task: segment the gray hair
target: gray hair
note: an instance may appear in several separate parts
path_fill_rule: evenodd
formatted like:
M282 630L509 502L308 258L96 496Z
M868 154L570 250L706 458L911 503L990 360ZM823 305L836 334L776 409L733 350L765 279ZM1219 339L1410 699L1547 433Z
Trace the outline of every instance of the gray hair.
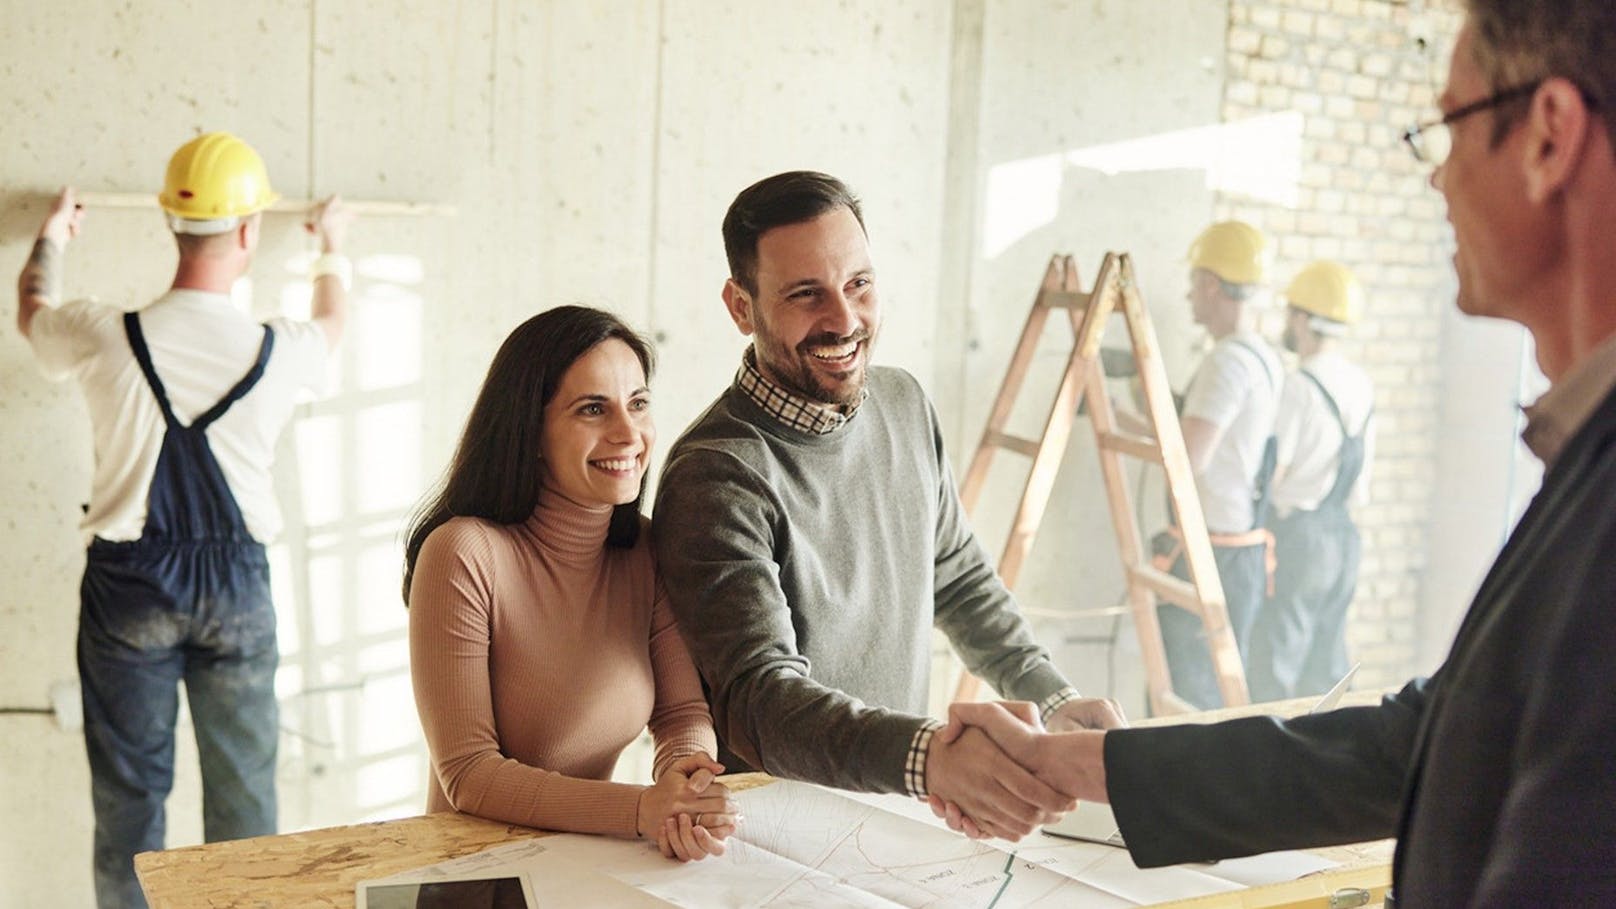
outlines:
M1465 0L1475 37L1472 58L1495 92L1558 76L1576 84L1589 109L1602 110L1616 99L1616 4L1608 0ZM1500 141L1527 109L1526 97L1500 106L1495 115L1494 144ZM1616 148L1616 118L1606 116L1606 130Z

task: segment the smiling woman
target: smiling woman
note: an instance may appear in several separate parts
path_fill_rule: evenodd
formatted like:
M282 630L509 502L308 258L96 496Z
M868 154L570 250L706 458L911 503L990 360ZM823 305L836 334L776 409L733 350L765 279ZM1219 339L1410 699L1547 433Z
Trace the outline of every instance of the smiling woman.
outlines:
M417 705L433 762L428 811L452 810L545 829L653 838L667 857L689 860L720 853L737 820L725 787L714 782L716 739L694 666L669 612L642 529L639 503L654 433L648 383L652 357L647 343L612 314L571 305L537 315L515 329L494 358L444 482L417 512L407 533L404 593L410 609L411 674ZM619 754L648 724L657 745L652 787L609 782Z
M645 364L635 349L618 337L612 337L591 348L566 370L554 395L545 407L540 454L546 479L563 497L584 506L607 507L629 506L636 517L649 453L655 438Z

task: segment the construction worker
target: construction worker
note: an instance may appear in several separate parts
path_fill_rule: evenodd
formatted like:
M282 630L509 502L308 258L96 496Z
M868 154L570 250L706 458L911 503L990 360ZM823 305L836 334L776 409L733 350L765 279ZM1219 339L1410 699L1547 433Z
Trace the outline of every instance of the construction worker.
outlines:
M159 201L178 247L178 265L170 291L134 313L87 300L59 305L63 252L82 225L83 212L69 187L55 199L19 279L18 325L48 378L76 378L88 406L95 442L94 477L82 524L89 546L82 584L77 650L95 818L93 877L100 907L146 906L131 864L135 853L164 848L164 802L171 788L178 683L184 681L200 759L206 841L274 834L277 715L274 684L278 655L265 545L282 523L270 480L276 439L289 421L296 396L320 384L329 350L342 335L352 266L340 252L347 216L335 196L312 209L305 227L319 237L310 319L255 323L231 303L231 285L247 271L259 241L261 212L276 200L260 156L240 138L216 131L187 142L173 154Z
M1336 262L1317 261L1298 271L1285 292L1288 307L1283 339L1285 347L1299 355L1299 367L1286 378L1276 421L1277 456L1270 527L1274 535L1277 561L1273 591L1254 632L1247 673L1253 700L1264 701L1324 693L1349 669L1344 637L1346 614L1356 586L1361 542L1348 510L1349 500L1361 502L1367 498L1367 469L1372 446L1373 387L1365 372L1335 350L1334 341L1361 318L1364 292L1352 272Z
M1266 503L1274 456L1272 436L1276 408L1283 381L1283 366L1273 348L1253 329L1253 302L1264 280L1268 255L1266 238L1259 230L1241 221L1222 221L1207 227L1189 247L1190 289L1187 295L1195 322L1205 327L1214 343L1187 387L1180 415L1182 432L1211 540L1233 633L1242 658L1248 651L1250 633L1266 595L1271 539L1264 528ZM1215 708L1222 704L1202 619L1175 605L1163 604L1157 611L1176 695L1198 708ZM1183 578L1188 574L1179 545L1174 545L1161 560Z

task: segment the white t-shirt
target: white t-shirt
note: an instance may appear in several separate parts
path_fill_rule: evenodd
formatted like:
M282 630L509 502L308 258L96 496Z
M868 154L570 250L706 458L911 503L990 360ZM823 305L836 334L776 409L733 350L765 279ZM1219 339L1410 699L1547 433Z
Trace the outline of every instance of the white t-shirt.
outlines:
M95 464L89 508L80 526L88 539L97 536L114 542L139 539L146 519L147 497L166 427L161 410L140 369L123 326L123 310L90 301L79 301L37 312L30 325L30 339L42 371L53 380L76 378L86 399L94 434ZM276 443L300 394L321 387L328 345L322 328L311 322L276 319L268 323L276 334L271 357L259 382L206 430L209 444L254 539L268 543L278 534L282 523L271 472ZM263 339L263 327L233 306L228 295L189 290L173 290L141 311L141 328L176 417L186 425L217 403L253 366Z
M1274 490L1274 502L1278 514L1316 509L1334 485L1338 472L1338 456L1343 437L1339 424L1317 386L1305 376L1295 373L1287 377L1276 421L1279 469ZM1302 362L1299 367L1317 377L1334 400L1351 434L1363 432L1369 419L1365 445L1364 468L1354 486L1350 500L1357 505L1367 501L1375 434L1370 414L1373 402L1373 385L1364 371L1333 350L1324 350Z
M1192 379L1187 392L1182 417L1203 419L1219 429L1218 440L1205 469L1195 477L1209 531L1222 533L1239 533L1253 529L1254 519L1252 497L1266 442L1272 433L1284 373L1282 363L1269 344L1253 331L1243 328L1220 339L1209 352Z

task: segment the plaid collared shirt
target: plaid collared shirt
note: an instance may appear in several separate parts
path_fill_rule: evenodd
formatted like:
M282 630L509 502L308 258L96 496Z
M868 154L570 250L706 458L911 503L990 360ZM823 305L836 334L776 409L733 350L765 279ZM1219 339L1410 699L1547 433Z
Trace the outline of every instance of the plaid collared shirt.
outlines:
M842 428L853 416L868 396L868 388L862 388L858 402L842 406L827 405L796 396L764 376L757 368L755 349L749 346L744 354L742 365L736 376L736 384L751 400L785 426L812 434L825 435Z
M926 766L931 742L936 732L944 727L942 723L933 719L927 719L917 731L906 754L904 780L907 795L920 799L927 799L929 794L926 783Z
M1074 688L1067 686L1054 692L1038 704L1040 719L1046 726L1056 711L1069 702L1081 699L1080 693Z

